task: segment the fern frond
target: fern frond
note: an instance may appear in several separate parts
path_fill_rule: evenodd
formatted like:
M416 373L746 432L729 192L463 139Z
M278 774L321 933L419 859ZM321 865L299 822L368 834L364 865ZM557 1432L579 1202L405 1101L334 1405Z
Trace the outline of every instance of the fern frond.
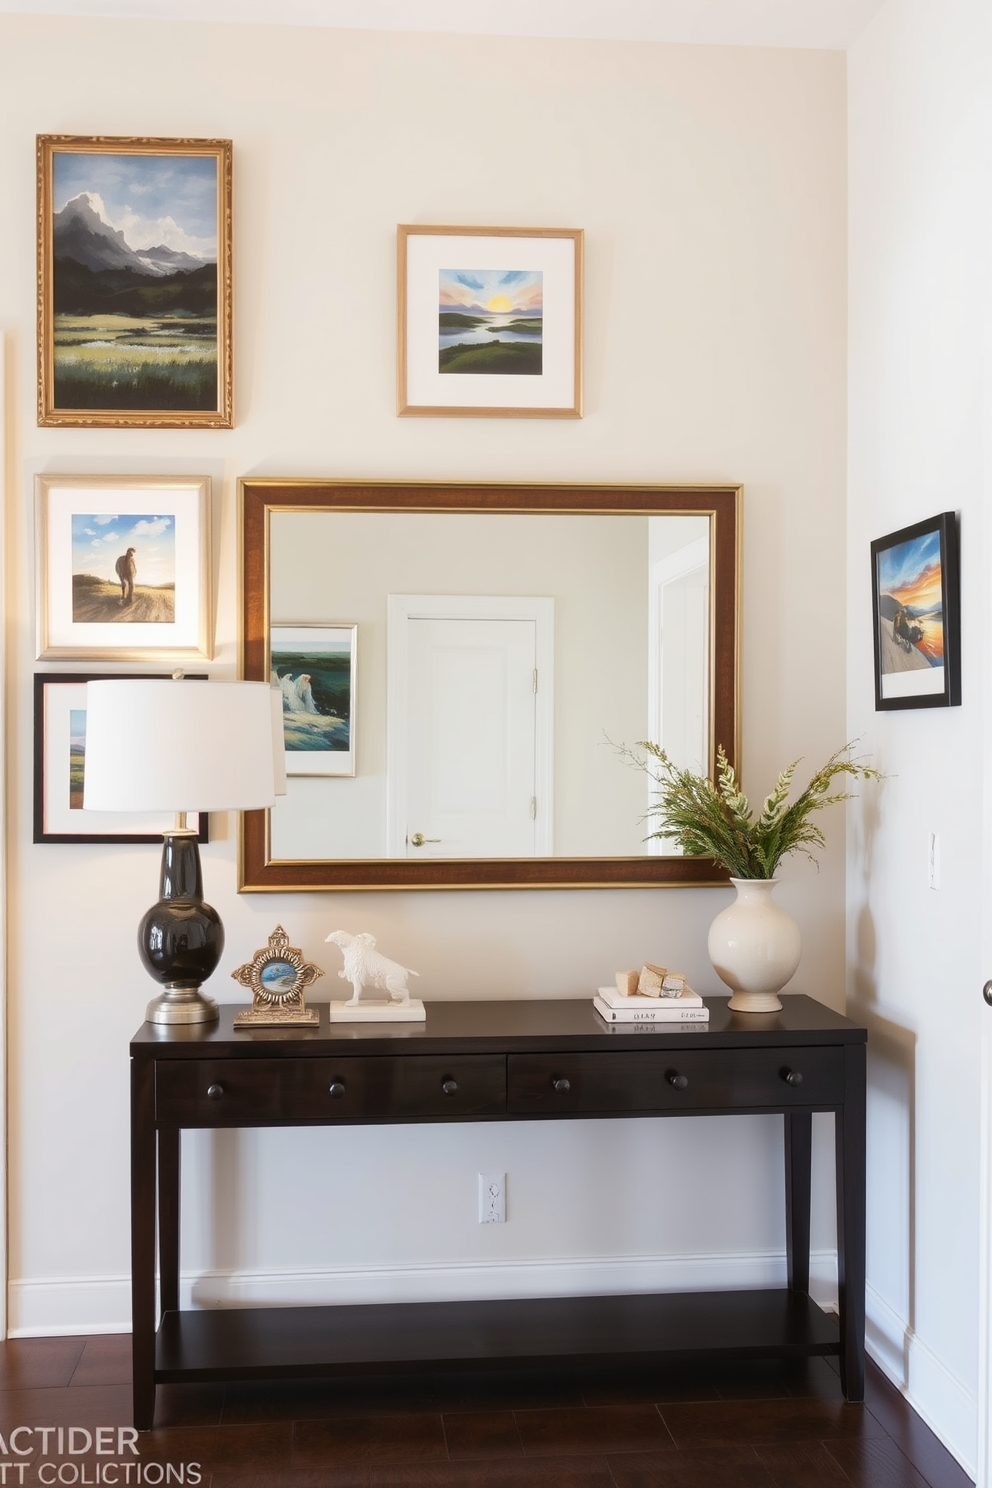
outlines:
M663 748L649 741L639 741L636 748L645 752L647 760L626 745L615 746L626 762L646 771L656 787L645 817L655 825L648 837L674 841L686 855L711 857L725 867L734 878L771 879L783 857L797 852L816 862L815 852L826 846L822 829L810 819L812 813L851 798L851 791L830 791L837 776L863 781L883 779L879 771L851 757L852 743L834 752L790 805L788 800L799 759L781 771L756 820L725 749L718 745L716 781L675 765Z

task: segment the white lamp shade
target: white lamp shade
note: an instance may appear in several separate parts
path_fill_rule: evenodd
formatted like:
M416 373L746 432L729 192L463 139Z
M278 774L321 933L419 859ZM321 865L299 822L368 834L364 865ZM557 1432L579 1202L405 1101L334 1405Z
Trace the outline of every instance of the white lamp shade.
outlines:
M282 710L280 692L263 682L119 679L87 683L84 779L84 808L105 811L141 811L200 812L269 807L285 789Z

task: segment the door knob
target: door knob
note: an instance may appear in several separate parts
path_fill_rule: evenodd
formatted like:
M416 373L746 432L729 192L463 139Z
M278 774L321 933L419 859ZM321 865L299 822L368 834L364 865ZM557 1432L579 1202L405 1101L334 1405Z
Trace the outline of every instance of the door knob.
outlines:
M428 838L423 833L418 831L410 836L409 841L412 846L416 847L420 847L428 843L438 843L442 839Z
M983 996L986 1002L992 1007L992 979L991 979L985 983L983 989Z

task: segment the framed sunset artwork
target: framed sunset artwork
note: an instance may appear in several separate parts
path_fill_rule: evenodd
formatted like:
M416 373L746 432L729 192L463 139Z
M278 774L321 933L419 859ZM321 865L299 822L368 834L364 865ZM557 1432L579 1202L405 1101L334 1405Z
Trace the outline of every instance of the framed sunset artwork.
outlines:
M961 703L959 562L957 520L955 512L946 512L875 540L871 543L876 710L950 706Z
M406 225L398 228L398 300L399 304L398 411L401 416L582 417L582 231L578 229L465 228Z

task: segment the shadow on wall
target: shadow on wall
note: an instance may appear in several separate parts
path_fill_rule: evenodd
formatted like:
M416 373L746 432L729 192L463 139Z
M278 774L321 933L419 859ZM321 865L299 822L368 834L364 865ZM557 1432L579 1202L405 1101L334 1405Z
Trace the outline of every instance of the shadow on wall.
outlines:
M880 797L884 783L860 797L861 812L852 825L861 873L860 907L855 928L853 972L847 1012L868 1029L868 1235L869 1291L872 1273L904 1279L901 1295L880 1298L888 1317L868 1315L868 1340L892 1376L908 1384L909 1346L915 1326L916 1212L916 1031L880 1015L876 965L877 943L869 896L874 842L881 818Z

